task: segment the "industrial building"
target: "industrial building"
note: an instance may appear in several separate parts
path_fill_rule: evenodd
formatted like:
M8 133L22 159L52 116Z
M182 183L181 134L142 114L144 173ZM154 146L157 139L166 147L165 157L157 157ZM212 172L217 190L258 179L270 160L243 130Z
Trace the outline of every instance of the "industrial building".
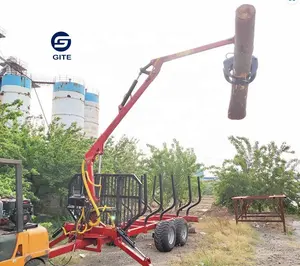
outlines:
M48 80L44 81L32 81L32 79L28 77L26 64L20 60L14 57L10 57L6 59L0 56L0 66L2 67L0 70L0 103L12 103L18 99L22 101L22 104L19 109L22 113L22 115L18 121L22 125L30 115L31 116L30 110L31 104L31 96L32 90L40 89L40 85L53 85L52 109L51 120L58 118L60 123L65 125L66 128L70 127L75 122L79 128L80 127L87 137L98 137L99 133L99 93L89 92L82 82L78 82L68 77L60 78L62 77L57 78L53 81ZM0 28L0 39L5 38L5 31ZM35 95L38 95L37 90Z
M77 82L70 78L66 77L64 78L59 78L54 82L53 87L52 112L52 120L58 117L60 119L59 121L67 127L70 127L72 123L76 122L78 127L82 128L82 129L87 137L95 137L95 138L99 136L99 95L96 93L90 92L86 89L84 85Z
M31 96L32 90L40 89L40 85L53 85L52 109L51 120L58 118L60 123L65 125L66 128L70 127L75 122L79 128L80 127L87 137L92 137L97 138L99 135L99 97L98 93L88 91L83 83L68 77L59 77L52 81L48 80L44 81L32 81L32 79L28 77L26 64L20 60L14 57L10 57L6 59L0 56L0 103L12 103L18 99L22 101L22 104L19 109L22 113L22 115L18 121L22 125L30 115L31 116L30 110L31 104ZM0 28L0 39L5 37L5 31Z
M20 109L23 115L18 120L19 123L23 124L30 115L31 96L32 84L31 80L26 75L27 70L25 64L16 58L14 57L9 57L6 61L1 63L2 68L0 74L0 99L3 104L8 103L8 104L12 103L19 98L22 102L22 106L21 104ZM20 76L20 72L25 74Z
M86 134L87 137L97 137L99 134L99 96L97 93L89 92L86 89L85 96L84 119L84 130Z
M67 128L71 126L71 124L76 123L78 127L80 127L87 137L93 137L95 138L99 136L99 97L98 93L88 91L83 84L74 81L67 77L63 78L59 78L54 81L32 81L26 74L27 70L20 60L11 57L1 64L2 68L0 72L0 99L1 103L13 103L16 99L20 99L23 103L20 109L23 115L19 119L18 123L23 124L30 115L31 97L32 90L41 87L37 84L45 84L53 86L52 108L51 118L52 122L55 118L59 118L59 122Z
M23 113L22 114L18 121L22 125L30 115L31 97L32 90L40 88L39 84L53 85L52 109L51 120L59 117L59 123L63 124L66 128L70 127L72 123L76 123L78 127L80 127L87 137L93 137L95 138L99 136L99 97L98 93L90 92L86 89L84 85L74 81L68 77L55 79L57 81L32 81L27 75L27 69L24 63L14 57L9 57L5 62L1 62L2 69L0 71L0 99L1 103L12 103L16 100L19 99L23 102L19 110Z
M52 119L55 119L56 117L60 118L60 122L67 127L71 126L72 123L76 122L78 127L83 129L87 137L98 137L99 133L99 95L96 93L90 92L86 89L84 85L74 81L66 77L65 79L60 78L59 81L54 82L53 87L52 114Z
M70 127L72 123L76 122L78 127L84 129L84 116L85 102L84 104L85 96L85 90L84 86L75 82L70 80L66 81L59 81L54 83L53 88L52 111L52 119L56 118L56 117L60 118L60 122L66 126L66 127Z

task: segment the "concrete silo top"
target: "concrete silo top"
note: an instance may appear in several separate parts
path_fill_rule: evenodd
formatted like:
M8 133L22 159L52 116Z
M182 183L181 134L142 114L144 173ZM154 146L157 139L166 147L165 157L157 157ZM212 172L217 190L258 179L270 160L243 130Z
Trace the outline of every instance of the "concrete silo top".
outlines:
M7 86L11 85L14 86L18 86L26 88L31 89L31 80L28 78L24 76L17 75L11 74L5 74L2 78L1 86Z
M54 85L53 90L54 92L61 91L66 91L77 92L83 95L85 95L85 87L83 85L73 82L55 82Z
M94 103L99 103L99 95L95 93L87 92L85 94L85 101L96 102Z

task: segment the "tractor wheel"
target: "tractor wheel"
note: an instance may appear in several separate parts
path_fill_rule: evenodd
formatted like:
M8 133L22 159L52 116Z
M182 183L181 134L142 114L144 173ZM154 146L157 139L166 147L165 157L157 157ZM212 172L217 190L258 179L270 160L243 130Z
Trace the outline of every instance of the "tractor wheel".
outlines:
M29 261L24 265L27 266L45 266L45 264L43 260L37 259L33 259Z
M174 221L174 222L176 229L176 246L184 246L186 243L188 239L188 225L185 219L183 218L176 218Z
M158 251L163 252L167 252L171 251L174 247L176 242L176 230L175 225L173 221L162 221L157 224L154 234L154 242L156 247Z

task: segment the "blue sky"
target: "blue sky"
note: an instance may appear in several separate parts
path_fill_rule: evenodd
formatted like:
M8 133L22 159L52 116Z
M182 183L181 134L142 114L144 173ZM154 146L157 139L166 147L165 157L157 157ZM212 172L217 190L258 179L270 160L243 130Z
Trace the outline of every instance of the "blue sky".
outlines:
M238 135L265 142L273 140L277 142L286 141L299 153L300 149L299 139L300 129L297 124L299 115L297 110L300 94L298 79L300 52L300 40L297 36L300 23L300 3L290 4L288 0L241 1L235 0L196 1L192 0L180 1L140 1L136 0L118 1L21 1L6 1L1 4L0 26L6 30L7 38L0 41L0 51L5 56L16 56L28 63L28 73L39 79L52 79L59 75L68 75L78 77L84 80L88 89L100 91L100 133L104 130L117 113L117 108L140 68L145 65L153 58L177 52L234 36L235 9L242 4L253 4L257 10L256 19L254 55L259 59L259 67L256 80L249 86L247 116L243 121L228 121L227 114L231 86L223 79L222 64L226 54L233 51L233 45L228 46L165 64L160 74L114 132L117 137L125 134L140 139L140 147L144 149L146 143L157 145L177 139L186 147L191 147L195 149L199 161L209 164L218 164L233 154L233 149L226 138L230 135ZM69 51L72 55L72 61L53 61L52 56L54 52L50 42L52 35L58 31L65 31L72 37L72 44ZM37 89L49 121L51 116L52 87L48 86ZM41 113L35 96L32 102L32 109L35 114Z

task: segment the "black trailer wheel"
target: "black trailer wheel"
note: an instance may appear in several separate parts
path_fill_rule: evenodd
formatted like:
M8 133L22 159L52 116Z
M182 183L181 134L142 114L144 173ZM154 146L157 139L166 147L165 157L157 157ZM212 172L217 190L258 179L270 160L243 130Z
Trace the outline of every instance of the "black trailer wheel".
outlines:
M24 265L27 266L45 266L45 262L40 259L33 259L29 261Z
M162 221L157 224L154 234L154 242L156 247L158 251L163 252L167 252L171 251L174 247L176 242L176 230L175 225L173 221Z
M176 246L184 246L186 243L188 239L188 225L185 219L183 218L176 218L174 221L175 226L176 230Z

